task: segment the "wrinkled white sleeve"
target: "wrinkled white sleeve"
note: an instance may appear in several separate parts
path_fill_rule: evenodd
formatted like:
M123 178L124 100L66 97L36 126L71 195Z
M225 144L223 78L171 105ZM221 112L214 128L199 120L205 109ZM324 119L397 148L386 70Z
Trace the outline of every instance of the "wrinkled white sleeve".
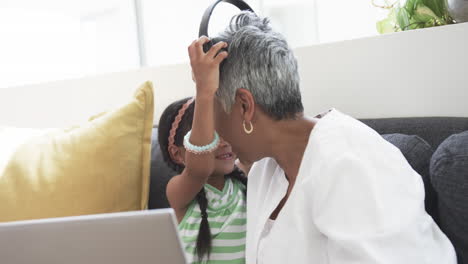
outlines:
M312 201L310 215L318 229L327 239L327 251L329 264L365 264L386 263L390 264L419 263L456 263L453 247L445 236L435 224L430 216L424 211L424 188L420 176L414 172L402 156L395 153L388 155L358 155L351 153L342 153L337 157L330 160L320 175L307 182L310 188Z

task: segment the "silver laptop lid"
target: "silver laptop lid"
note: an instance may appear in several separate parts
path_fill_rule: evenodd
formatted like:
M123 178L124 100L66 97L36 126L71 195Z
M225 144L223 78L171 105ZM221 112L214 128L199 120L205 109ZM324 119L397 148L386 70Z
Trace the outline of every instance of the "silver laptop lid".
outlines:
M172 209L155 210L95 215L4 223L0 223L0 249L1 263L10 264L92 264L145 264L150 263L185 264L186 260L177 228L176 220Z

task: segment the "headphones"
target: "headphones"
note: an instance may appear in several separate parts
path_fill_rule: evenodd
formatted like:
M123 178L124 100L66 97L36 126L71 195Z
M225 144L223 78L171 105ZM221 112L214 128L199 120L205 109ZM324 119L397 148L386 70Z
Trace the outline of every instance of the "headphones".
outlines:
M207 36L208 38L208 27L210 18L213 11L217 5L221 2L223 2L231 4L235 6L241 10L242 11L250 11L254 13L255 13L251 7L248 4L241 0L216 0L215 2L208 7L205 11L200 24L199 33L199 37L203 36ZM211 39L211 40L203 45L203 49L205 53L206 52L217 42L215 39ZM225 47L220 51L226 51Z

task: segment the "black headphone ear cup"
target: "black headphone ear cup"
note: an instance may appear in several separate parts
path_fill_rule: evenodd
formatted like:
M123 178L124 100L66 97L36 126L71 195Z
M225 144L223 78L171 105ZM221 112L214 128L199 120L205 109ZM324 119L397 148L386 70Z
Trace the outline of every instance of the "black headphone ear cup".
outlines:
M214 38L207 42L203 45L203 49L204 53L206 53L216 44L221 40ZM227 52L229 50L226 48L222 48L217 52L216 56L217 55L222 52L225 51Z
M209 41L204 44L203 45L203 50L206 54L213 45L213 43L211 40Z

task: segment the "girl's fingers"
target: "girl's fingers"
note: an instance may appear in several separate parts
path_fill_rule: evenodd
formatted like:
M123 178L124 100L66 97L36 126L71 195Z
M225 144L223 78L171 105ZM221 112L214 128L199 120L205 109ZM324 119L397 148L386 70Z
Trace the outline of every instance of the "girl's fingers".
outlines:
M224 59L228 57L228 52L224 51L222 52L221 52L217 55L216 56L214 59L214 61L215 65L219 65Z
M227 43L225 42L218 42L210 48L210 50L206 53L209 58L215 58L216 54L218 54L218 53L222 48L226 48L227 47Z
M197 40L194 40L188 47L188 54L190 59L195 58L195 44Z
M203 45L211 40L209 38L205 36L201 36L198 40L196 40L195 44L194 44L196 48L197 55L201 56L201 55L205 54L203 50Z

